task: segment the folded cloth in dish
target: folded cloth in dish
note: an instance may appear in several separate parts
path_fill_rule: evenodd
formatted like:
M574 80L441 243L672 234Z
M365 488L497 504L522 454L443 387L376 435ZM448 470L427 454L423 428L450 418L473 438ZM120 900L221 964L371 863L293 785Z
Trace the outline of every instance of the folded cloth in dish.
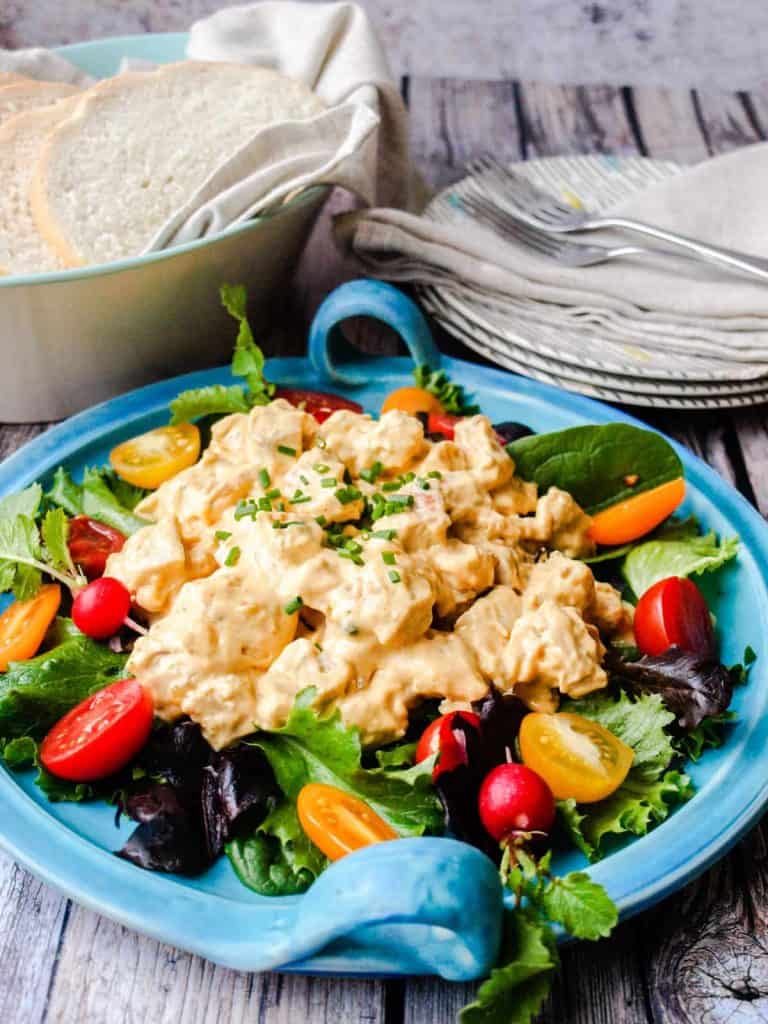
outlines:
M412 173L409 159L407 114L380 43L366 13L355 3L306 3L271 1L223 9L191 26L187 51L189 59L236 62L270 67L306 84L328 105L328 109L309 120L268 125L246 141L158 231L145 251L151 251L215 234L277 204L301 190L320 184L338 185L356 194L363 203L414 209L423 204L423 187ZM0 70L11 70L34 78L63 80L85 85L91 80L57 53L38 49L0 52ZM148 62L127 60L123 66L136 69L153 67Z
M589 323L640 343L664 341L673 349L695 353L708 348L710 357L730 361L768 361L768 284L729 271L673 254L632 257L588 268L568 268L522 244L507 241L469 217L447 192L435 199L422 217L390 209L370 209L343 216L336 225L340 238L374 276L437 286L467 300L494 307L498 314L508 303L511 316L516 316L524 303L529 316L572 327ZM768 144L757 144L704 162L651 185L612 208L610 212L672 230L700 240L768 258ZM617 233L593 232L570 240L608 244L617 241ZM750 376L768 372L765 365L751 368ZM643 245L649 241L635 237L631 240Z

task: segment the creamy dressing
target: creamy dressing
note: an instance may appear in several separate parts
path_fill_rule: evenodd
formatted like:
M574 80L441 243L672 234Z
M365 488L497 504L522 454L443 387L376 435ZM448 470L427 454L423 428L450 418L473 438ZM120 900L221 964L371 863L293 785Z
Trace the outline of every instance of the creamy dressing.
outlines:
M128 667L153 694L158 715L169 720L188 714L217 749L256 729L282 726L299 691L314 686L318 707L338 707L345 722L358 726L366 744L382 744L404 734L410 709L427 698L438 698L443 710L465 707L485 694L491 682L539 710L555 710L561 692L576 698L606 685L602 634L631 636L631 614L613 587L596 581L587 565L577 560L594 550L588 535L590 520L568 493L553 488L539 497L535 484L518 479L486 416L474 416L457 423L455 441L429 442L418 419L394 410L377 420L340 409L321 425L301 410L280 399L250 412L226 417L214 427L212 441L200 462L166 483L140 505L138 512L152 521L109 558L107 574L122 579L151 623L147 636L138 638Z

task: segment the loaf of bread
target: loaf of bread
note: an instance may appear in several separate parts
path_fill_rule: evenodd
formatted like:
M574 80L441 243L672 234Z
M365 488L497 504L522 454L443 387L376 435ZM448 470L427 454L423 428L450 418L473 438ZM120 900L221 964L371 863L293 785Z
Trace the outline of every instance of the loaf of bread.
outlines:
M81 98L75 95L55 103L17 114L0 126L0 225L0 274L31 273L61 269L63 265L39 233L32 217L29 202L29 188L34 168L45 141L55 127L72 114Z
M278 121L305 119L324 110L323 104L306 86L272 70L224 63L184 62L149 72L129 72L101 82L84 94L73 114L54 129L44 144L32 177L29 202L37 229L65 267L107 262L139 254L169 217L188 200L218 166L241 147L260 128Z
M78 92L77 87L65 83L28 80L6 84L0 84L0 125L18 113L51 104Z

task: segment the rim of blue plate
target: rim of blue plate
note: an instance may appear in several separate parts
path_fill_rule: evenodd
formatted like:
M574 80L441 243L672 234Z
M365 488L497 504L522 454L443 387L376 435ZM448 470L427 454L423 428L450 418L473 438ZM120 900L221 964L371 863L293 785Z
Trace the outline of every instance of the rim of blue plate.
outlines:
M216 960L215 953L177 926L158 919L156 901L171 883L175 897L191 912L207 899L235 906L229 898L184 887L168 879L139 872L52 818L4 773L0 775L0 792L7 808L0 829L0 844L37 874L82 903L147 934ZM643 858L632 857L633 841L587 869L595 879L607 885L624 918L643 910L694 878L728 850L758 818L768 799L768 781L758 758L746 759L737 778L727 781L728 799L701 804L695 798L643 839ZM0 465L0 494L23 487L116 428L129 430L132 422L165 412L169 401L180 389L231 380L228 369L199 371L156 383L90 408L30 442ZM441 366L468 387L483 387L501 397L512 395L547 406L566 406L575 420L624 421L650 430L646 424L605 404L499 370L444 357ZM742 538L742 557L751 560L761 579L768 579L768 525L745 499L697 457L672 440L683 461L689 485L719 506ZM350 368L365 369L377 383L400 381L411 373L412 362L404 357L355 360ZM308 364L305 358L268 359L267 375L288 385L306 382ZM676 821L688 837L673 850L666 843ZM51 853L54 833L58 854L70 852L72 858ZM706 819L705 838L695 836L704 827L703 811Z
M123 272L170 259L256 229L263 222L280 216L296 208L315 201L331 191L329 186L315 185L290 198L279 207L269 212L228 228L214 236L198 239L155 252L102 264L41 273L0 276L0 288L64 283ZM115 62L124 56L135 56L167 64L169 48L173 54L173 59L183 59L188 33L158 33L154 34L109 37L57 47L53 50L79 66L85 64L93 68L96 59L96 69L90 72L96 77L104 77L112 73Z

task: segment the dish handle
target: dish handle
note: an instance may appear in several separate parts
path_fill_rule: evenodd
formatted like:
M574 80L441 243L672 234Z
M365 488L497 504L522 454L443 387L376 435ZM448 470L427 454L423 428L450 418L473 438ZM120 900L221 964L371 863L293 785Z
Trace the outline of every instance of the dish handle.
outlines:
M232 929L231 910L222 940L227 966L254 971L281 969L333 972L336 957L357 961L361 973L437 974L449 981L468 981L487 975L496 962L501 936L503 908L502 888L496 866L480 851L464 843L446 838L429 837L396 840L372 845L334 862L299 899L289 905L278 900L273 910L259 903L236 906L244 927Z
M416 365L427 364L434 368L438 367L441 358L425 316L415 302L393 285L373 279L361 279L342 284L330 293L317 310L309 331L308 355L321 384L348 387L364 386L368 381L365 377L343 371L337 364L338 358L360 352L345 340L339 325L348 318L359 316L371 317L388 325L400 335Z

